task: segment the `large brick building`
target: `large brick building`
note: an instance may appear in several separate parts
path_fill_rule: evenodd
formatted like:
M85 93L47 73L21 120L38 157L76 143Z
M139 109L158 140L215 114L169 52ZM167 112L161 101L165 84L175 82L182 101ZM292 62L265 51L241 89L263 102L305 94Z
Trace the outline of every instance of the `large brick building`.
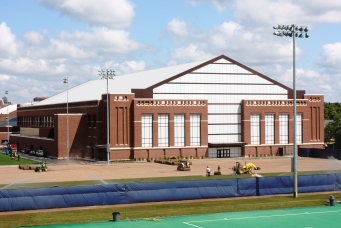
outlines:
M293 90L223 55L207 61L196 62L115 77L109 84L109 111L110 159L154 158L176 156L236 157L255 155L275 155L281 152L291 153L293 145ZM70 159L76 157L100 160L106 160L107 127L107 84L100 79L86 82L28 107L17 107L17 117L20 134L11 136L11 142L17 144L18 148L43 149L49 156L62 159L67 157L66 141L69 134ZM304 91L297 91L297 143L298 147L324 148L324 104L323 95L306 95Z

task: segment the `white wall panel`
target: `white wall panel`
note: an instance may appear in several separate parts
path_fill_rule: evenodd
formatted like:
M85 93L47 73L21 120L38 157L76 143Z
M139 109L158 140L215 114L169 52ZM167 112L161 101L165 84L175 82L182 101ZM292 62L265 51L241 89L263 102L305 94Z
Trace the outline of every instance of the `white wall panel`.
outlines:
M159 87L154 89L154 93L153 98L158 99L203 99L208 100L208 123L209 143L236 142L241 142L241 108L240 104L242 100L278 100L287 99L287 91L283 88L261 77L232 64L211 64L197 70L198 74L194 73L185 75ZM226 62L224 59L217 62ZM220 134L233 134L231 135L218 135ZM235 153L240 155L240 150ZM213 113L221 115L212 115ZM172 84L173 82L180 84Z
M155 99L203 99L208 100L208 103L241 103L242 99L249 100L276 100L287 99L287 95L261 95L257 94L245 95L223 95L225 94L219 95L218 95L196 94L154 94L153 97Z
M221 71L227 73L238 73L236 74L243 73L252 73L245 69L233 64L211 64L207 65L194 71L194 72L207 73L220 73ZM219 68L222 68L222 70L219 70Z
M223 123L221 124L228 123L234 123L239 124L241 123L241 119L240 115L236 115L238 114L234 115L208 115L208 123L216 124Z
M166 84L161 86L154 89L155 94L156 93L212 93L222 93L226 94L233 93L263 94L272 94L277 92L282 94L286 92L277 88L276 89L277 85L242 85L220 84Z
M233 83L252 84L273 84L273 83L257 75L251 74L244 75L230 74L223 74L225 72L222 72L222 74L212 74L207 73L201 74L188 74L174 80L170 82L176 82L197 83Z
M239 113L240 111L240 105L210 105L209 103L208 108L208 113Z
M241 133L241 126L239 125L209 125L208 128L208 134L228 134Z
M241 136L239 135L208 135L208 142L211 143L227 143L240 142L241 140Z
M217 61L213 63L230 63L232 62L225 60L227 59L220 59Z

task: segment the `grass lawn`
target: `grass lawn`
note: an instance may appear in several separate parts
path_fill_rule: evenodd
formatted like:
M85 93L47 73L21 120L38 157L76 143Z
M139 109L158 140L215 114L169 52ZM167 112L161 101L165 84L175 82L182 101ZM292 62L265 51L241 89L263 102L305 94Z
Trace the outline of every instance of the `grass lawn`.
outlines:
M290 196L245 197L201 200L151 203L127 205L100 206L83 208L56 209L13 213L0 213L0 223L1 227L31 226L39 225L60 224L81 223L85 222L106 221L112 220L112 212L116 211L120 213L120 220L151 218L159 218L171 216L177 216L201 214L227 212L259 210L319 206L327 205L327 201L331 194L337 199L341 199L341 193L332 193L300 194L297 199Z
M10 156L11 155L6 155L5 153L1 152L0 155L0 166L9 165L13 165L30 164L39 164L39 162L33 160L20 157L20 160L16 159L18 158L16 156L13 160Z

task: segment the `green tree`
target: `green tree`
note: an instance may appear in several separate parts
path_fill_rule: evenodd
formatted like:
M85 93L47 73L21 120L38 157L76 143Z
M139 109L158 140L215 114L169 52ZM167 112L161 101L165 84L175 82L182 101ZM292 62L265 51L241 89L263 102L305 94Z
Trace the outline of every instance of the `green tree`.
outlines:
M325 120L333 120L335 116L339 113L341 113L341 104L339 103L325 103L324 106L324 110Z
M334 124L334 128L335 136L334 134L335 142L336 144L341 145L341 113L338 113L334 118L332 124Z
M324 131L325 133L325 141L329 141L335 139L335 128L333 122L331 122L327 124Z
M334 139L336 145L341 145L341 113L338 113L334 116L333 121L333 122L328 123L325 128L325 141L328 141Z

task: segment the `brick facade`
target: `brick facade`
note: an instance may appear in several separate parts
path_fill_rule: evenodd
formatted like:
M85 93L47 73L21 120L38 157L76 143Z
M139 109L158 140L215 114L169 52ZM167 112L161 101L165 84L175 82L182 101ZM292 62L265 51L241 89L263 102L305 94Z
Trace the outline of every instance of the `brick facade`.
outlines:
M19 148L44 149L49 156L64 159L69 155L66 146L68 128L69 130L69 154L71 158L84 158L98 160L107 160L107 154L108 134L110 143L110 160L144 158L204 156L217 157L235 157L257 155L276 155L283 151L289 155L293 150L293 90L286 86L234 60L223 55L201 63L191 63L131 74L116 78L116 83L110 86L111 94L107 95L99 80L90 81L73 88L73 102L68 103L68 116L66 106L66 93L56 95L52 98L32 106L18 107L17 116L20 135L11 135L11 142L17 144ZM307 95L299 89L296 93L297 101L297 113L301 114L302 140L297 147L324 148L324 95ZM175 143L175 128L174 119L177 114L184 115L184 138L184 145ZM251 129L250 118L254 113L260 117L256 141L251 141ZM280 140L284 133L280 132L279 116L286 113L288 119L286 126L288 131L285 136L288 140ZM192 132L199 133L192 137L193 143L191 144L191 115L199 127L193 128ZM271 114L272 126L265 126L265 116ZM167 120L166 127L161 125L159 134L159 116ZM266 128L273 136L274 141L267 140ZM142 117L151 122L142 129ZM89 92L87 99L97 100L82 101L82 94ZM107 113L109 109L109 133L107 133ZM142 137L146 129L148 130L148 137ZM120 90L122 94L115 93Z
M293 152L293 100L242 100L242 141L246 142L246 145L242 149L242 155L247 156L254 155L252 156L267 155L278 155L280 147L289 154ZM296 99L296 113L302 115L302 143L298 144L298 147L305 148L324 148L324 98L320 95L303 95L303 99ZM288 114L289 118L289 125L288 123L289 131L289 140L288 144L279 144L279 114ZM274 144L265 144L265 114L274 114L275 119ZM251 133L250 118L251 114L260 114L260 144L258 145L251 144Z
M110 150L110 160L142 158L154 158L178 156L207 156L208 141L207 136L207 100L173 100L135 99L133 94L109 94L110 132L109 130L111 151ZM19 149L27 148L34 150L42 149L46 151L48 156L63 159L67 159L67 149L66 145L67 137L67 119L68 117L69 141L69 155L71 159L78 158L82 158L100 160L106 160L107 128L107 106L106 95L102 95L102 100L98 101L68 103L68 116L66 113L66 105L61 104L42 106L34 106L18 108L18 126L22 128L21 133L28 132L34 132L30 134L11 135L11 142L17 144ZM153 146L149 148L142 147L141 140L141 118L144 113L152 114L154 123L153 132L154 137ZM164 148L157 145L157 137L158 133L157 122L158 114L167 114L169 117L169 146ZM174 146L174 114L185 114L185 146L180 148ZM190 146L189 137L189 119L191 114L200 114L200 146ZM29 130L32 129L39 129L36 131Z

